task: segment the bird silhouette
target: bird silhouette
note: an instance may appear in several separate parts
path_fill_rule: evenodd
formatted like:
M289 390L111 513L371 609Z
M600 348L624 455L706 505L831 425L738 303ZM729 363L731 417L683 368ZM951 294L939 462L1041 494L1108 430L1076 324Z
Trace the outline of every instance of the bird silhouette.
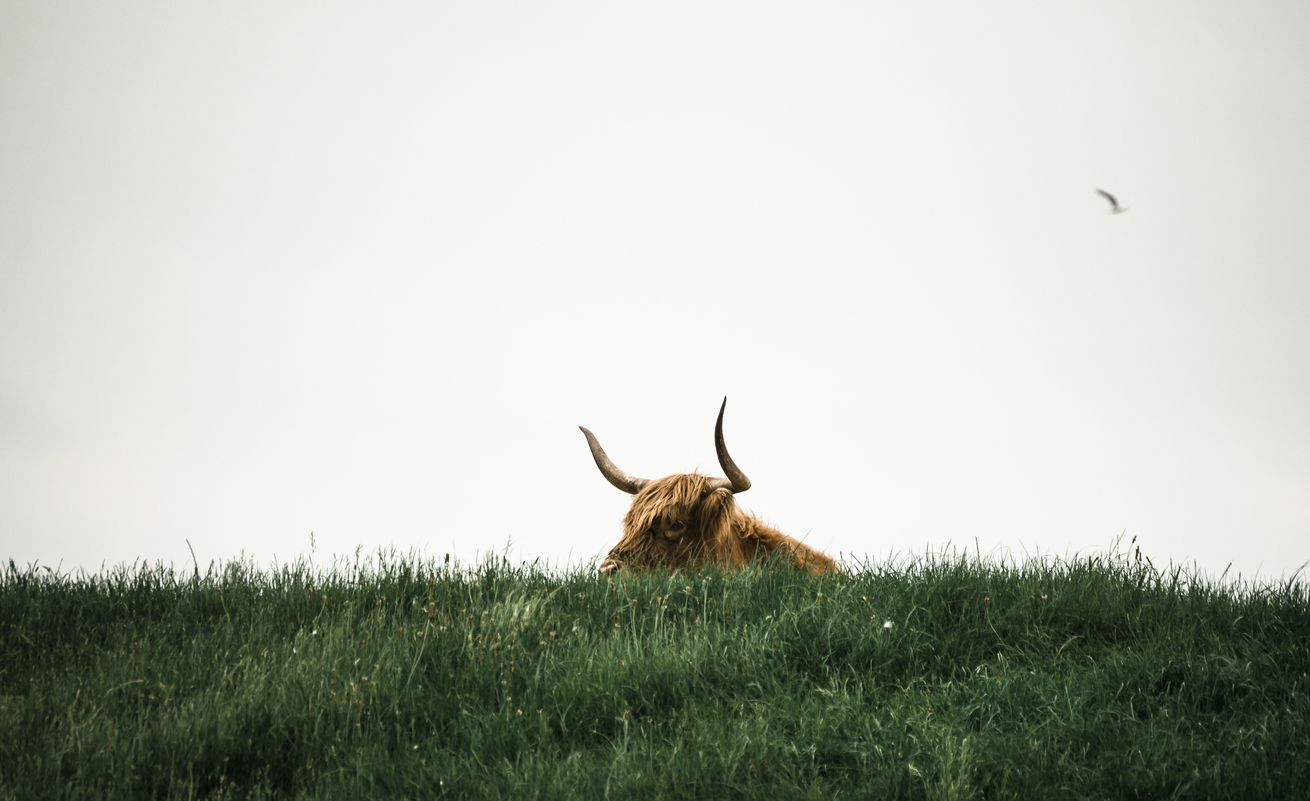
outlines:
M1127 207L1121 207L1113 195L1101 189L1097 188L1095 191L1108 200L1111 205L1111 215L1127 211Z

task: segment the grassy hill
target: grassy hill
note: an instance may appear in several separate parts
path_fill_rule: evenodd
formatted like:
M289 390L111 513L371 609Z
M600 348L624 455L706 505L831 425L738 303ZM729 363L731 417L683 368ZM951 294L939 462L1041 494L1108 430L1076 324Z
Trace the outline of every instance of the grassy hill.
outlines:
M778 566L735 576L713 571L604 579L586 571L558 574L497 561L471 566L385 556L320 572L303 563L268 572L234 562L203 575L142 566L75 578L10 566L0 582L0 798L855 798L1310 798L1310 600L1300 579L1269 587L1229 586L1113 556L1000 565L965 557L911 560L836 577L809 577Z

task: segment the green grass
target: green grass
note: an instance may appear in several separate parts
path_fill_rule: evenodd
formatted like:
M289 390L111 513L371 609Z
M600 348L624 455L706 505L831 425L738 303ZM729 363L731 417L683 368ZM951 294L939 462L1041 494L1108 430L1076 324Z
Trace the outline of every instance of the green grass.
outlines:
M238 562L200 574L139 566L76 578L10 567L0 582L0 798L837 798L1293 798L1310 796L1310 601L1299 577L1273 586L1224 585L1175 569L1161 571L1115 556L1000 564L957 556L908 560L834 577L810 577L778 565L738 576L709 571L605 579L583 570L559 574L497 560L471 567L387 555L318 572L305 563L266 572Z

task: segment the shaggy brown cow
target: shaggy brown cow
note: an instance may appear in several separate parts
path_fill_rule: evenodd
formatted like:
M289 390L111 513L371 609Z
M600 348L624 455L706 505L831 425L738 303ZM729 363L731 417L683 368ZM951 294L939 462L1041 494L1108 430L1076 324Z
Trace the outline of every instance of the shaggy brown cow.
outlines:
M656 480L633 477L616 467L589 430L581 426L597 465L609 483L635 497L623 521L623 536L599 567L603 574L622 569L642 569L658 564L669 568L717 562L731 568L741 568L755 558L780 550L812 573L835 572L841 570L833 559L738 509L732 495L749 490L751 483L729 456L722 433L725 398L715 427L715 443L719 462L728 478L711 478L698 473L672 475Z

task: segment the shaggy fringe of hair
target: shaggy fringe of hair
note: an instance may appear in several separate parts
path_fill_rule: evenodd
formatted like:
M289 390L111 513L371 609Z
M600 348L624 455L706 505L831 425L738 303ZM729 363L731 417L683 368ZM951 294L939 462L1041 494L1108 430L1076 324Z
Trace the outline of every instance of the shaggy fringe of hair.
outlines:
M836 562L826 555L767 525L756 517L739 510L728 489L709 490L710 477L698 473L672 475L653 481L634 496L632 504L623 521L623 536L608 556L635 568L659 559L663 549L652 538L650 531L675 519L687 520L690 534L700 534L699 552L690 555L693 561L719 561L734 567L744 566L754 558L780 550L787 552L791 559L814 573L839 571Z

